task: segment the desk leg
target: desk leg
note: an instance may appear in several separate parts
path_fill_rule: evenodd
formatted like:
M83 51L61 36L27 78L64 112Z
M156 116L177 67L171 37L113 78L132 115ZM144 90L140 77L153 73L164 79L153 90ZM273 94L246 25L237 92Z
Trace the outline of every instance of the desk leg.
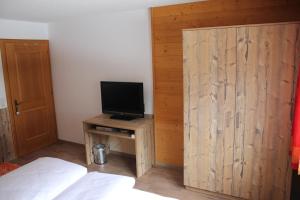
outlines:
M140 131L136 130L135 133L135 137L136 137L135 141L136 151L136 171L137 177L138 177L142 176L144 172L143 173L144 165L144 161L143 142L143 131Z
M137 177L139 177L145 174L148 170L152 168L154 158L153 157L153 144L152 139L153 141L152 133L153 135L152 128L150 127L146 127L141 129L136 130L135 134L136 136L136 161Z
M93 164L92 163L92 143L93 145L92 137L89 133L85 132L84 133L85 143L86 157L86 161L87 165Z

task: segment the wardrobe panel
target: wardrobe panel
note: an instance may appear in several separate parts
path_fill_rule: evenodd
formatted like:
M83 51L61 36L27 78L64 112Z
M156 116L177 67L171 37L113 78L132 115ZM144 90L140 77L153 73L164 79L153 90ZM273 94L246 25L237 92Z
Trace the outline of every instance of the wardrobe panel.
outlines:
M236 32L235 28L217 29L209 30L184 32L184 94L184 112L185 145L185 175L185 185L228 194L231 194L233 161L235 98L236 72L236 42L235 38Z
M299 56L300 41L299 24L270 24L268 25L260 25L188 30L183 32L184 42L184 141L185 146L184 159L184 182L186 186L247 199L275 200L288 199L290 191L289 184L291 174L289 153L292 109L297 68L300 61Z

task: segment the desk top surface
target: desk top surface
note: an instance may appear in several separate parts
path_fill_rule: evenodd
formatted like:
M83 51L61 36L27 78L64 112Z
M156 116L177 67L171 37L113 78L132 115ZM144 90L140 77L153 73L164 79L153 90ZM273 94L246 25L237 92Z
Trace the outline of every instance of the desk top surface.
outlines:
M89 119L83 121L83 123L88 124L103 126L109 127L126 129L131 130L135 130L139 128L141 128L146 125L153 124L153 115L145 115L145 118L140 118L128 121L112 119L109 117L112 115L102 114L100 115L99 115Z

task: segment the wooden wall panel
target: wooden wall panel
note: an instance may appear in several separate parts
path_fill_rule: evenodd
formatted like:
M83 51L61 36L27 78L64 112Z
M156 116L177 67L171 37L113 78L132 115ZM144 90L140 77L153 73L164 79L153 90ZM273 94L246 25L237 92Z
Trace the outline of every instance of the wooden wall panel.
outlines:
M249 24L281 22L296 21L300 21L300 0L232 0L210 0L208 1L152 8L152 30L153 52L154 86L155 139L156 143L156 158L158 162L163 163L181 166L183 165L183 127L183 99L182 42L182 29L193 28L221 26L227 26ZM167 126L172 127L168 130L159 128ZM178 128L174 131L173 126ZM171 97L168 99L164 98L167 96ZM171 142L168 138L173 138ZM167 125L165 123L173 123ZM165 99L168 101L161 101Z
M0 110L0 163L3 161L9 161L13 159L15 159L15 154L13 140L12 134L11 127L8 110L7 108L3 108L1 109Z
M262 25L192 30L184 31L184 126L185 138L184 167L185 171L184 182L186 186L247 199L264 200L283 200L289 198L290 159L289 155L292 106L294 99L295 76L300 59L300 24L295 24Z

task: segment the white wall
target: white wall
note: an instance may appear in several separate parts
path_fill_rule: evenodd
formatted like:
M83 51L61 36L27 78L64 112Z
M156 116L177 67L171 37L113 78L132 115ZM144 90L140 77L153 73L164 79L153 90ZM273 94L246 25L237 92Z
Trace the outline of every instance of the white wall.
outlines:
M117 81L138 81L144 83L145 109L147 113L153 113L152 108L153 101L152 96L152 79L151 46L150 15L147 9L133 11L123 12L73 19L62 22L49 24L49 33L53 80L55 103L59 138L65 140L79 143L83 143L82 122L85 119L101 113L100 86L99 82L102 80Z
M48 24L46 23L40 23L21 21L1 19L0 20L0 38L3 39L48 39Z

